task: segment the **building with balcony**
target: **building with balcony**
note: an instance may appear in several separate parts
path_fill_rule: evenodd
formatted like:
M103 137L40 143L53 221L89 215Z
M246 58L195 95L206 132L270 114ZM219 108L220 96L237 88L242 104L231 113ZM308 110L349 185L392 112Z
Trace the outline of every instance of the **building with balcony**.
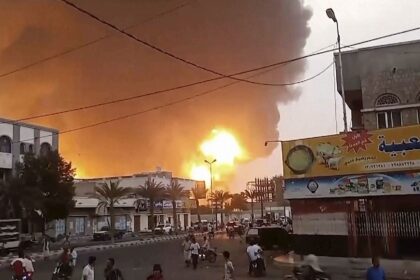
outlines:
M345 101L351 111L351 131L333 135L282 142L285 184L285 198L290 200L293 216L293 227L295 238L295 251L304 254L368 257L378 255L395 258L417 255L420 244L420 135L419 113L420 107L420 40L365 48L343 52L342 56L345 97ZM337 88L341 90L340 72L337 72Z
M50 150L58 150L58 130L54 129L26 123L16 122L6 119L0 118L0 179L5 180L13 174L16 167L16 163L23 160L24 154L29 152L34 153L37 155L44 153Z
M351 110L352 130L362 129L371 130L413 125L420 124L420 40L371 47L348 51L342 53L344 84L346 103ZM341 82L339 73L337 72L337 85L341 95Z

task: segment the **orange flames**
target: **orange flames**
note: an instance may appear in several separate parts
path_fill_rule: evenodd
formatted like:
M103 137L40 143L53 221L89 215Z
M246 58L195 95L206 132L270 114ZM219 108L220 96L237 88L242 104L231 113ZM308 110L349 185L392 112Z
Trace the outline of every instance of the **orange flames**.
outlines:
M220 187L217 182L223 181L234 173L235 169L235 164L239 161L244 160L246 156L245 150L241 147L239 142L232 133L224 129L213 129L208 138L203 141L199 147L199 155L194 160L190 160L185 166L185 168L189 173L191 178L195 180L203 180L206 182L206 186L209 187L211 179L210 169L208 164L203 161L205 160L211 161L216 160L216 162L212 164L213 182L213 187Z

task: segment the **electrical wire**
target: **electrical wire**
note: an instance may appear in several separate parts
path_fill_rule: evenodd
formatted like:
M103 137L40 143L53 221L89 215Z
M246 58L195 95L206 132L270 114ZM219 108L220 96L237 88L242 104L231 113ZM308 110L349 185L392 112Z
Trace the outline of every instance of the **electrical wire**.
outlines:
M131 39L141 44L165 55L189 65L194 67L208 72L222 77L240 81L247 83L258 85L271 86L283 86L282 84L268 83L257 82L239 78L235 77L240 74L234 75L227 75L198 64L184 58L178 56L170 52L148 42L132 34L127 32L122 29L111 23L80 7L74 3L70 1L66 0L58 0L82 13L99 22L122 34ZM411 30L412 31L420 29L420 26ZM406 33L411 31L404 31L399 33L401 34ZM270 67L275 65L267 65L266 68ZM364 43L374 41L372 40L368 40ZM355 45L347 45L348 48ZM379 38L386 38L386 35Z
M166 89L159 90L150 92L145 94L141 94L123 98L82 106L54 112L30 116L14 120L13 122L17 122L46 117L62 114L73 112L81 110L89 109L112 104L143 98L149 96L165 93L198 85L210 82L220 80L225 78L223 77L216 77L207 79ZM315 52L302 56L255 68L231 74L233 76L245 74L261 70L268 69L279 66L287 64L304 59L338 50L338 48L334 48L332 49ZM415 28L409 29L394 33L389 34L362 41L341 47L342 49L355 46L398 35L419 30L420 30L420 26Z
M106 120L82 126L74 128L53 133L55 135L59 135L66 134L90 128L122 120L139 115L158 110L171 106L182 103L210 94L238 83L241 81L234 81L229 83L194 95L164 104L140 111L124 115ZM333 62L321 71L314 75L308 78L293 83L289 83L290 85L303 83L314 79L326 72L335 63ZM257 73L248 77L250 78L261 75L274 70L275 69L268 69L263 72ZM24 142L36 139L35 138L32 138L13 142L14 143ZM43 136L37 138L49 137L49 135Z
M115 34L108 34L98 38L66 50L33 62L4 73L0 74L0 78L3 78L18 72L25 70L29 68L68 54L89 46L97 43L111 37L115 36ZM136 24L131 25L124 28L124 30L128 30L141 25L178 10L188 5L194 1L187 1L189 2L184 2L170 9L163 11L144 20Z

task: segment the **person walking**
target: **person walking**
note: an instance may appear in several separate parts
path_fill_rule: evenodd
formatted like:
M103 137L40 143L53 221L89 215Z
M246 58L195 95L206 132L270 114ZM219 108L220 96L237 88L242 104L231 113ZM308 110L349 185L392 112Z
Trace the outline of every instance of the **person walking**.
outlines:
M370 267L367 271L366 279L369 280L386 280L386 277L384 269L380 265L380 261L379 257L376 256L372 258L372 267Z
M191 262L191 242L188 236L187 236L183 242L182 245L184 257L184 260L187 267L189 267L189 266Z
M71 247L70 252L70 264L72 268L73 269L74 269L77 263L77 259L78 255L77 252L74 247Z
M190 247L191 253L191 255L193 266L194 271L197 267L198 261L199 256L200 246L196 240L194 236L192 239L191 249Z
M230 254L228 251L224 251L223 254L225 261L225 265L224 280L231 280L235 279L234 276L234 267L232 262L230 259Z
M96 257L94 256L89 256L88 260L88 264L84 267L82 274L82 280L93 280L95 279L94 274L94 268L96 260Z
M114 258L110 258L107 260L107 264L105 270L104 269L105 280L124 280L124 279L121 272L118 268L115 268L115 260Z
M160 264L154 264L153 269L153 270L152 274L147 277L147 280L164 280L162 269Z

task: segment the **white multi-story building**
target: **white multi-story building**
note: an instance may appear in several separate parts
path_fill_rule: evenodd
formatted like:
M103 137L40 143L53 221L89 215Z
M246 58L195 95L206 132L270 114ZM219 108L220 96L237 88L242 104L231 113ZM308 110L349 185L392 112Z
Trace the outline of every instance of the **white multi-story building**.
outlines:
M23 160L23 155L28 152L31 152L38 155L50 150L58 150L58 130L54 129L26 123L16 122L6 119L0 118L0 179L5 180L12 175L16 167L16 163Z

